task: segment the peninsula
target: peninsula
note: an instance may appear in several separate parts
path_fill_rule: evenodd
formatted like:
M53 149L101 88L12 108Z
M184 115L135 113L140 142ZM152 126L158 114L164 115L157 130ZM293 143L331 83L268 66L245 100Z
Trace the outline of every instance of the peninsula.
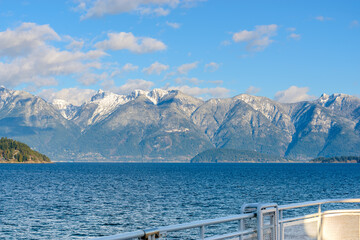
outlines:
M0 140L0 163L50 163L51 161L48 157L38 152L33 150L27 145L18 141L2 137Z

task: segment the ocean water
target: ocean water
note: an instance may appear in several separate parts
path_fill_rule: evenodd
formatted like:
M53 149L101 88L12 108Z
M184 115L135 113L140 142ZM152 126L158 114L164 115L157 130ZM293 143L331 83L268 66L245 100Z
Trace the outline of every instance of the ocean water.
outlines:
M281 204L332 198L353 198L360 197L360 164L252 164L248 163L238 164L158 164L92 163L57 163L53 164L0 164L0 239L84 239L146 228L230 215L240 213L241 204L252 202L274 202Z

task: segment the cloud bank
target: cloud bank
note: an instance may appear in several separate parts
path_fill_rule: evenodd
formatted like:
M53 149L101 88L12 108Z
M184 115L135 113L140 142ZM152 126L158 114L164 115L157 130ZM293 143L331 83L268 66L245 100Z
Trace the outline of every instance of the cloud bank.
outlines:
M118 86L117 86L113 80L107 80L102 83L103 88L114 93L126 95L129 94L135 90L141 90L148 91L154 86L154 82L148 81L141 79L128 79L125 84Z
M199 62L192 62L194 63L190 63L184 64L182 65L177 68L177 72L180 74L188 74L189 71L193 69L197 68Z
M69 40L66 38L62 38L48 25L38 25L34 23L22 23L19 27L0 32L0 57L3 61L0 62L0 84L10 87L15 87L24 84L36 88L44 86L49 86L56 85L57 81L56 77L63 76L73 75L79 80L83 75L95 74L93 71L101 68L100 58L106 55L105 51L100 50L80 51L79 49L65 50L60 50L49 43L53 41Z
M292 103L304 101L310 101L316 99L316 97L308 94L309 90L309 88L307 87L302 87L292 86L287 89L282 91L278 91L275 95L275 97L274 99L279 102L286 103Z
M148 67L143 69L143 72L147 73L148 75L155 74L159 75L164 71L168 70L169 69L169 65L165 65L158 62L155 62Z
M202 1L207 1L205 0L94 0L80 0L75 10L84 12L80 19L97 18L102 17L106 15L111 15L127 13L136 12L141 15L145 15L164 16L168 15L172 10L178 7L194 7L196 3Z
M246 30L243 30L239 32L233 34L233 41L236 42L245 42L246 44L246 50L251 51L261 51L265 49L267 47L274 41L270 38L276 35L278 27L275 23L270 25L266 25L256 26L254 30L250 31Z
M92 96L96 93L96 91L92 89L67 88L66 88L59 91L58 91L54 89L46 89L41 91L38 95L46 100L50 102L52 102L56 99L60 99L72 104L72 105L79 106L86 102L90 100Z
M98 49L105 50L128 50L134 53L142 54L165 50L168 47L162 42L153 38L145 37L135 37L130 31L129 33L125 32L120 32L118 33L108 33L108 39L97 43L95 45Z

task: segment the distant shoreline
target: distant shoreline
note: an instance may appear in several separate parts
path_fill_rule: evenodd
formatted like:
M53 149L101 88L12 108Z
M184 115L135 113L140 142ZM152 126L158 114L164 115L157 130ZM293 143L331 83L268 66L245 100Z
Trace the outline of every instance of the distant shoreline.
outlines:
M291 161L285 162L254 162L250 161L238 162L221 162L217 163L213 162L199 162L193 163L189 162L177 161L171 161L155 162L157 161L152 162L148 162L132 161L54 161L51 163L131 163L142 163L147 164L156 163L160 163L173 164L171 163L178 164L227 164L246 163L310 163L306 161L306 162L301 161L297 162L296 161L292 162Z
M336 163L343 164L358 164L355 162L330 162L332 163L326 162L312 162L311 160L303 161L297 161L293 160L295 161L287 161L281 162L283 161L267 162L248 161L234 162L217 162L219 163L211 162L193 162L195 163L190 162L176 161L150 162L130 161L53 161L50 163L118 163L139 164L190 164L235 164L242 163L269 164L332 164ZM0 162L0 164L2 163L4 162Z
M9 161L0 161L0 164L51 164L56 162L33 162L29 161L25 162Z

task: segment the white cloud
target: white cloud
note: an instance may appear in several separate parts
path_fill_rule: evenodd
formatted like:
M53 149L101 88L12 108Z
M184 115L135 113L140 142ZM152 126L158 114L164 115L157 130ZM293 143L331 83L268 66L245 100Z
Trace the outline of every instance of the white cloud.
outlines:
M141 14L144 15L150 15L163 16L167 16L170 12L170 10L169 9L165 9L161 7L157 8L141 8L139 9Z
M38 48L46 46L46 41L53 40L60 40L60 38L56 32L48 25L38 25L34 23L22 23L20 26L13 30L9 29L3 32L0 32L0 56L7 56L11 57L22 56L26 55Z
M177 72L180 74L186 74L191 70L197 68L199 62L192 62L194 63L190 63L184 64L182 65L177 68Z
M195 6L195 2L204 1L206 0L90 0L80 0L78 5L75 9L79 11L84 11L84 15L81 16L82 19L101 17L105 15L109 15L120 14L130 12L137 12L144 15L152 14L158 16L165 16L169 14L172 9L179 7L191 7ZM90 5L92 7L87 7ZM89 4L85 4L88 2Z
M159 75L164 71L168 70L170 66L162 64L158 62L155 62L148 67L143 69L143 73L144 72L150 75L152 74L156 74Z
M151 89L154 85L154 83L150 81L148 81L141 79L130 79L124 84L120 86L116 86L115 82L112 80L107 80L102 83L103 88L112 92L119 94L128 94L135 90L143 90L147 91Z
M54 89L46 89L41 91L38 95L39 96L43 98L49 102L53 102L53 100L57 99L61 99L66 101L76 106L79 106L91 99L91 98L96 92L95 90L91 89L68 88L67 88L59 91L58 91Z
M158 40L152 38L146 37L135 37L130 31L129 33L123 32L118 33L108 33L108 40L106 40L96 43L95 46L96 47L103 50L123 50L125 49L138 54L149 53L156 51L161 51L166 49L168 47L164 43Z
M315 19L322 22L327 21L333 20L334 19L330 17L318 16L316 17L315 18Z
M309 88L307 87L303 87L291 86L291 87L287 89L282 91L278 91L275 95L275 97L274 99L279 102L287 103L291 103L303 101L308 101L316 99L316 97L311 95L308 95Z
M172 22L168 22L167 20L166 25L167 25L175 29L181 28L179 27L182 26L178 23Z
M104 54L100 52L75 52L61 51L50 47L41 52L35 53L23 58L17 58L8 63L0 62L0 82L5 85L12 87L14 87L24 83L29 84L33 84L39 86L57 85L54 77L75 74L81 76L94 68L100 68L101 64L97 62L93 62L90 60L95 60Z
M220 87L210 88L191 87L186 85L182 86L178 86L168 87L169 90L179 90L184 93L195 97L199 97L210 98L210 97L214 98L219 98L228 97L230 90L225 88Z
M265 25L257 26L256 25L255 30L252 31L244 30L233 34L233 41L236 42L245 42L247 43L246 48L248 51L259 51L263 50L273 42L274 41L269 38L276 35L278 26L276 24L273 24L269 25Z
M98 60L107 53L99 50L93 50L85 52L78 50L61 50L50 45L49 41L58 41L62 40L53 29L46 25L38 25L34 23L24 23L14 30L8 29L0 34L0 59L2 56L4 60L0 63L0 84L10 87L15 87L23 84L35 87L49 86L57 84L57 77L71 75L79 79L85 74L89 74L95 69L101 69L101 64Z
M76 40L69 36L65 36L65 39L69 40L70 42L66 47L67 49L78 50L82 49L84 45L84 41L80 40L81 41Z
M300 34L292 33L287 37L297 40L298 40L302 37L301 36Z
M250 86L246 91L246 94L250 94L250 95L258 93L261 89L254 86Z
M134 71L138 70L139 67L130 63L125 64L122 68L122 71L127 72Z
M220 67L220 64L213 62L211 62L205 65L205 71L214 72Z

